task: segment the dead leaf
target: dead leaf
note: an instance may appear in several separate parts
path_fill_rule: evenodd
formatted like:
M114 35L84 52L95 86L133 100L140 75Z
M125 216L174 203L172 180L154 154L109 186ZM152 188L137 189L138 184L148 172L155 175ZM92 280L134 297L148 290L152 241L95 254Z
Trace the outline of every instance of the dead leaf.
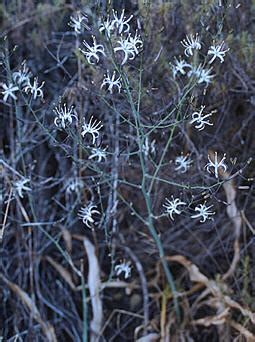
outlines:
M103 317L103 309L102 302L100 296L101 283L100 276L100 270L98 260L95 252L95 248L93 244L86 238L84 238L84 244L88 259L89 268L88 277L88 284L90 295L92 307L93 314L93 318L90 325L91 329L91 333L90 342L94 342L98 341L98 337L100 336L100 332L102 327Z
M223 293L223 290L225 293L228 289L227 286L223 282L219 283L213 280L210 280L205 276L201 273L197 266L193 264L188 260L184 257L180 255L176 255L174 256L168 257L168 260L179 262L181 264L188 270L191 281L195 282L199 282L203 284L206 288L204 292L200 296L199 300L197 303L207 296L211 295L207 301L203 303L222 311L221 314L224 310L228 309L235 309L241 311L242 315L249 318L251 322L255 324L255 314L253 313L247 308L242 307L239 303L231 299L228 295Z
M232 222L234 227L235 242L234 243L234 254L229 270L224 274L223 279L227 279L229 277L234 274L235 270L240 258L240 251L239 240L241 231L242 221L241 214L239 210L237 208L235 200L236 196L236 191L233 178L223 184L223 187L225 191L227 199L228 204L227 208L227 212L228 216Z
M247 340L247 342L254 342L255 340L255 336L248 330L243 326L240 324L234 321L230 320L227 322L235 329L240 332L240 334L244 336Z
M225 323L227 318L229 314L229 308L226 308L224 311L217 315L212 316L208 316L200 319L194 320L193 319L192 324L198 325L202 325L207 327L211 325L218 325L223 324Z
M228 278L234 274L235 270L240 258L240 251L239 240L241 232L242 220L241 214L236 205L235 198L236 200L236 193L237 195L234 179L230 179L230 174L226 172L219 168L219 173L222 178L226 180L223 184L223 188L225 192L227 200L228 205L226 209L228 217L232 221L234 229L233 234L235 238L234 247L234 255L230 266L227 272L223 276L224 280ZM212 159L213 156L213 152L209 150L209 154Z
M62 265L55 261L49 256L46 256L46 260L48 260L50 264L54 267L64 280L68 283L70 287L74 290L76 289L76 287L72 280L72 277L68 270L65 269Z
M176 255L174 256L168 257L168 260L177 262L181 264L188 270L190 277L191 281L196 282L203 283L206 287L209 283L209 279L199 271L198 267L194 264L184 257L180 255Z
M24 291L17 285L11 282L6 278L2 275L1 276L2 280L6 283L13 292L20 298L24 305L26 305L30 311L32 315L33 319L35 319L40 325L43 331L49 342L57 342L57 338L56 337L54 328L50 323L46 322L44 322L34 302L25 291Z
M65 242L67 250L69 254L69 256L72 252L72 237L69 231L69 230L64 227L61 227L62 233L63 238Z
M243 314L241 315L248 317L255 325L255 314L250 311L249 309L245 308L243 308L240 304L233 300L228 296L224 296L224 302L230 307L238 310Z
M155 333L151 333L147 335L138 339L138 340L135 341L139 342L154 342L158 341L160 337L159 334Z

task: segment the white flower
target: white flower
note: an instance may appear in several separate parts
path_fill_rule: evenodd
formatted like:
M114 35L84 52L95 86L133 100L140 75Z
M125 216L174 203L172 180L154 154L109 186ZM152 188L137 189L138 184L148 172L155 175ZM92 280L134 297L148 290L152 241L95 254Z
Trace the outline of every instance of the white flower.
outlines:
M93 117L92 115L88 123L88 125L85 121L85 119L84 118L84 123L82 126L83 131L82 131L81 135L84 137L86 134L90 134L92 137L92 141L94 145L95 143L95 142L99 135L99 131L103 126L101 123L101 121L94 120L94 123L93 121Z
M210 121L205 119L211 116L212 116L212 112L203 116L202 113L205 107L206 106L201 106L200 110L198 112L194 112L192 115L192 120L190 121L191 125L192 123L196 123L195 128L197 128L199 130L203 130L205 127L205 125L209 125L212 126L213 124L209 122Z
M143 41L141 39L140 35L138 35L138 31L136 30L135 36L133 38L130 33L128 36L128 39L130 44L134 51L138 56L139 53L139 48L140 50L143 46Z
M36 78L35 76L33 85L32 85L30 80L28 80L28 82L25 88L24 89L25 92L28 93L30 92L32 95L34 100L38 97L42 97L43 99L43 92L41 88L42 88L45 82L43 81L39 87L38 80L37 76Z
M212 69L213 68L208 69L204 69L202 68L198 74L198 83L206 83L208 85L211 81L211 79L216 75L210 75L210 73Z
M95 221L92 215L96 214L100 214L101 213L97 210L97 206L96 206L91 203L86 207L82 207L79 211L78 215L82 220L85 225L90 228L91 228L91 223L92 225Z
M180 211L177 207L180 205L186 205L186 203L181 201L179 198L174 199L173 195L172 197L172 201L170 201L167 197L166 199L166 203L162 206L166 208L166 213L170 216L172 220L174 220L173 215L173 214L177 214L177 215L181 214L181 209Z
M19 90L20 89L16 86L12 84L14 83L10 83L7 85L8 84L3 84L2 86L4 90L4 91L0 92L4 95L3 100L5 102L7 102L9 96L15 100L17 100L17 98L15 94L13 93Z
M219 177L218 173L218 169L222 168L225 173L227 169L227 165L224 162L224 161L226 158L226 154L224 154L222 159L218 162L217 152L215 152L215 157L214 162L211 160L209 154L208 156L209 164L208 162L205 166L206 170L210 173L210 168L211 168L215 169L213 171L215 175L216 179L217 178Z
M213 63L216 58L218 58L220 59L220 63L223 63L224 61L225 54L229 51L229 49L223 50L224 42L224 40L222 43L218 45L214 45L210 46L210 47L208 51L207 55L212 55L212 57L210 61L209 60L209 64Z
M195 211L199 212L197 213L199 214L192 215L191 218L197 218L201 217L200 223L201 222L205 222L208 218L210 219L209 215L213 215L216 213L214 212L210 212L209 209L214 206L211 206L213 205L207 207L205 204L201 204L195 207Z
M181 42L181 44L185 47L184 54L187 56L192 56L193 54L193 49L199 50L201 49L201 45L200 40L197 33L195 36L192 33L190 36L186 35L186 39L183 39Z
M23 86L28 84L29 83L31 74L25 62L22 65L22 69L21 69L17 71L12 74L14 82L20 86Z
M120 93L121 89L121 84L120 77L119 77L115 79L116 73L114 70L112 77L111 75L111 78L109 72L107 69L107 73L104 78L101 87L102 89L105 86L107 86L107 90L110 91L111 95L113 92L113 88L115 87L117 88L119 93Z
M115 266L115 271L117 276L118 276L122 273L124 273L124 278L126 279L130 277L131 275L131 271L130 262L127 262L123 261L123 262Z
M79 11L80 12L77 12L75 17L71 16L70 19L71 21L67 24L71 27L72 27L77 34L81 34L84 30L85 27L88 30L90 30L89 26L85 23L89 21L88 20L87 16Z
M24 191L26 192L29 191L33 190L29 187L25 185L26 183L30 182L30 179L24 178L14 182L14 186L16 191L17 191L19 197L22 198L24 197L23 192Z
M185 173L189 167L192 162L192 161L189 157L189 155L184 156L182 155L177 157L176 156L175 163L177 165L179 165L174 169L177 171L181 170L181 173Z
M142 147L142 149L146 157L151 153L151 154L155 154L156 150L155 151L155 146L156 140L154 140L151 142L150 142L148 137L146 135L145 141Z
M117 42L120 46L114 48L114 52L121 51L125 54L124 55L121 65L123 65L127 62L128 58L129 60L133 60L134 59L136 54L134 49L133 44L130 43L129 38L129 37L125 39L124 40L122 36L121 39Z
M126 17L124 15L125 10L123 9L120 17L118 18L118 12L113 10L113 15L114 19L112 21L112 26L116 28L117 29L119 34L121 34L123 31L124 33L129 32L130 28L129 22L133 17L133 15L131 15L127 20Z
M179 61L175 56L175 65L172 65L173 71L173 76L175 79L178 72L183 75L187 74L186 73L185 69L183 68L187 67L191 67L191 65L186 62L187 61L180 59Z
M110 37L113 30L114 29L112 21L109 20L109 16L108 16L106 21L102 22L99 27L99 31L102 33L104 30L109 38Z
M77 117L73 107L72 105L69 109L66 105L66 103L65 102L61 108L60 104L59 106L54 108L53 110L57 116L56 116L54 120L54 124L59 128L61 128L65 129L68 125L72 124L73 118L77 121Z
M99 44L96 43L96 39L93 35L92 37L93 41L93 45L91 47L84 39L83 44L87 49L89 51L84 51L84 50L80 48L80 50L85 56L89 64L95 64L91 59L93 58L96 62L97 64L99 61L99 54L101 54L105 56L104 47L103 45Z
M89 157L88 159L92 159L97 158L96 162L101 162L102 160L106 160L106 152L105 154L106 148L102 149L98 148L92 148L92 153Z
M189 70L188 75L190 78L193 74L197 79L197 81L200 85L200 83L205 83L208 85L211 81L211 79L216 75L210 75L212 68L208 69L203 69L201 64L197 67L193 67L192 65L190 72Z
M81 189L84 187L84 183L80 178L76 177L72 177L67 180L65 184L65 190L67 194L72 194L70 193L75 192L77 194L79 194Z

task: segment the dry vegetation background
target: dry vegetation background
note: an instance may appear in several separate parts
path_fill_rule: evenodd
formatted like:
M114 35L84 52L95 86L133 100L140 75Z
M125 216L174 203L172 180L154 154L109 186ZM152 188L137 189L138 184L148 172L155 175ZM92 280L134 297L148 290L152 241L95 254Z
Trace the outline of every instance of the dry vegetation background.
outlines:
M250 160L255 151L255 75L254 70L255 0L225 1L211 0L191 1L112 1L10 0L0 2L1 44L1 81L5 83L7 58L12 70L16 70L24 60L40 81L44 81L44 100L34 110L41 123L36 122L28 106L20 105L18 110L1 100L1 162L2 240L0 244L0 335L3 341L144 341L255 341L255 244L255 225L254 162ZM140 190L120 182L116 189L116 176L137 184L141 181L140 164L132 154L136 147L136 137L131 127L120 125L112 109L129 115L130 109L122 94L116 94L114 101L110 95L100 91L100 82L107 66L91 66L85 62L78 50L77 41L68 24L71 15L78 10L83 10L92 22L113 9L120 10L125 7L127 15L133 13L142 25L143 51L129 69L131 93L137 96L140 62L142 57L143 76L140 108L142 124L149 127L180 102L184 81L173 82L169 61L183 52L180 42L188 32L198 32L207 46L219 32L230 49L223 64L217 64L215 72L217 76L205 91L194 91L183 105L183 111L202 102L210 109L218 108L211 127L199 134L183 120L179 123L166 156L166 164L160 172L160 177L171 182L155 182L151 196L152 210L160 216L165 196L180 194L187 201L212 201L216 212L214 219L201 224L187 215L179 216L173 221L165 216L154 221L155 229L163 245L165 256L160 256L155 242L147 228L136 216L130 214L130 202L142 217L146 212L145 202ZM84 154L76 140L53 127L54 115L52 111L60 96L75 106L80 118L88 112L104 122L102 141L112 153L102 167L100 175L87 168ZM213 187L215 180L205 174L203 167L207 161L207 155L215 151L220 154L227 153L228 172L221 177L229 180ZM101 212L105 213L95 230L88 229L77 216L78 208L90 200L94 195ZM32 191L22 199L13 195L12 182L15 175L14 170L30 177ZM180 175L175 172L173 160L182 152L190 153L195 161L187 174ZM173 304L173 294L161 263L163 257L171 270L178 295L179 318ZM66 180L77 175L85 183L79 196L65 194ZM131 278L115 277L114 265L124 259L132 264ZM157 159L166 144L169 128L155 132ZM148 162L148 173L156 166ZM85 31L83 38L87 39L91 34ZM184 186L174 186L175 182Z

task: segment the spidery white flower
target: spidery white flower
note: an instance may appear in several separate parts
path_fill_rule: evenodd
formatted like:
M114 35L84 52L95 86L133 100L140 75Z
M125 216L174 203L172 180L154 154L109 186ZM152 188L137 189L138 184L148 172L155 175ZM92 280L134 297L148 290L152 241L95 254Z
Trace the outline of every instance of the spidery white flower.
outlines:
M119 77L115 79L116 75L116 74L115 70L112 75L111 77L108 70L107 69L107 73L104 78L101 87L102 89L105 86L107 86L107 89L112 95L114 87L116 87L117 88L119 93L120 93L122 84L121 85L120 77Z
M201 63L198 67L194 67L192 66L190 71L188 72L188 76L190 77L194 75L197 79L197 81L200 85L200 83L206 83L207 86L211 81L212 78L216 76L215 75L211 75L210 73L212 69L213 68L206 69L202 68L202 67Z
M170 201L167 197L164 205L163 203L163 207L167 208L166 209L166 213L170 216L172 220L174 220L173 215L173 214L177 214L177 215L181 214L181 210L178 209L178 206L182 205L186 205L186 203L181 201L179 198L174 199L173 195L172 197L172 201Z
M208 85L211 81L211 79L216 75L211 75L210 73L212 69L213 68L206 69L202 68L198 73L198 81L199 85L201 83L206 83Z
M122 273L124 273L124 278L126 279L130 277L131 275L131 271L130 262L127 262L123 261L123 262L115 266L115 271L117 276L118 276Z
M60 104L59 106L54 108L53 110L56 115L55 119L54 120L54 124L59 128L63 128L64 130L67 126L72 124L73 120L73 117L77 122L77 117L73 107L72 105L69 109L66 104L65 102L61 108Z
M214 172L216 178L219 178L218 171L220 168L223 169L223 172L226 172L227 168L227 166L224 162L224 161L226 158L226 154L224 154L222 159L218 162L217 152L215 152L214 162L211 160L209 154L208 156L209 164L208 162L205 166L205 169L210 173L211 173L210 169L213 168L213 172Z
M33 190L28 186L24 184L26 184L30 182L30 179L26 178L25 178L18 180L14 182L14 187L16 191L17 192L19 197L22 198L24 197L23 192L23 191L26 192Z
M14 93L20 89L12 83L7 84L9 85L5 84L2 84L2 88L5 90L1 92L4 96L3 97L3 101L6 102L7 102L9 96L15 100L17 100L17 98L15 94Z
M102 160L106 160L106 152L105 154L106 148L103 149L99 148L92 148L92 153L89 157L88 159L95 159L95 157L97 162L101 162Z
M225 55L229 50L229 48L224 50L223 48L224 44L224 40L222 43L218 45L214 45L210 46L210 47L208 51L207 55L211 55L212 57L210 61L209 60L209 64L213 63L216 58L219 58L221 64L222 62L223 64Z
M123 9L121 13L120 17L118 17L118 12L113 10L113 15L114 19L112 21L112 26L117 29L119 34L123 33L121 32L127 33L125 32L129 32L130 28L129 22L133 17L133 15L131 15L127 20L124 14L125 10Z
M98 64L100 58L99 57L100 53L101 54L105 56L104 47L103 45L99 44L96 43L96 39L95 36L92 36L93 42L91 47L84 39L83 44L87 49L87 51L84 50L80 48L80 50L85 56L89 64L96 64L93 62L93 58Z
M105 31L106 34L109 38L111 35L111 34L114 29L112 21L110 21L109 16L108 16L106 21L104 21L100 24L99 29L99 30L101 33Z
M140 50L143 46L143 41L141 39L140 35L138 35L138 31L136 30L135 36L133 38L130 33L128 36L128 40L136 55L137 54L138 56L139 52L139 48Z
M93 117L92 115L88 123L85 122L85 118L84 120L84 124L82 126L82 130L81 134L83 138L86 134L90 134L92 137L92 143L95 144L95 142L99 135L99 131L103 126L101 123L101 121L94 120L94 123L93 121Z
M70 21L68 24L69 26L73 28L76 34L81 34L84 30L85 27L88 30L90 30L90 27L85 23L88 22L88 19L86 15L78 11L76 14L76 16L72 16L70 17Z
M207 207L204 202L204 204L201 204L195 207L195 211L198 212L198 213L191 216L191 218L201 218L200 222L204 222L208 219L212 219L209 217L215 214L215 212L212 212L208 210L213 207L212 205Z
M32 85L30 79L24 89L25 92L28 93L30 92L32 95L34 100L38 97L44 98L43 97L43 93L42 88L45 82L43 81L39 87L38 80L38 78L36 77L34 78L34 82Z
M118 52L119 51L124 53L124 56L121 65L123 65L127 62L128 58L129 60L133 60L134 59L136 54L133 45L130 43L129 38L129 37L125 39L124 40L122 36L121 39L118 41L117 42L120 46L114 48L114 52Z
M84 183L80 178L76 177L71 177L73 178L68 179L65 184L65 190L67 194L72 194L70 193L75 192L77 194L79 194L81 189L84 187Z
M13 74L12 74L14 82L20 86L24 86L28 84L29 84L31 74L25 62L23 62L22 67L20 70L13 72Z
M200 40L198 34L195 35L195 37L192 33L190 36L186 35L186 39L183 39L181 42L181 43L185 49L184 52L184 53L188 58L189 54L191 56L193 55L193 51L194 49L199 50L201 49L201 45Z
M175 56L175 65L171 64L171 63L169 64L173 66L172 67L173 77L176 78L176 76L178 73L178 72L183 75L187 74L186 73L185 69L183 68L190 67L192 66L184 60L182 59L178 60Z
M180 171L181 173L185 173L191 165L192 161L189 157L189 155L184 156L183 155L176 157L175 162L175 164L178 166L174 169L177 171Z
M91 223L92 225L95 221L93 217L91 217L95 214L99 214L101 213L97 210L97 206L96 206L91 203L86 207L82 207L79 211L78 215L82 220L85 225L90 228L91 228Z
M211 116L212 116L212 112L203 116L202 114L205 107L206 106L201 106L200 110L197 113L197 111L192 114L192 120L190 121L190 125L191 124L195 123L195 128L197 128L199 130L203 130L205 127L205 125L209 125L212 126L213 124L209 122L208 118Z

